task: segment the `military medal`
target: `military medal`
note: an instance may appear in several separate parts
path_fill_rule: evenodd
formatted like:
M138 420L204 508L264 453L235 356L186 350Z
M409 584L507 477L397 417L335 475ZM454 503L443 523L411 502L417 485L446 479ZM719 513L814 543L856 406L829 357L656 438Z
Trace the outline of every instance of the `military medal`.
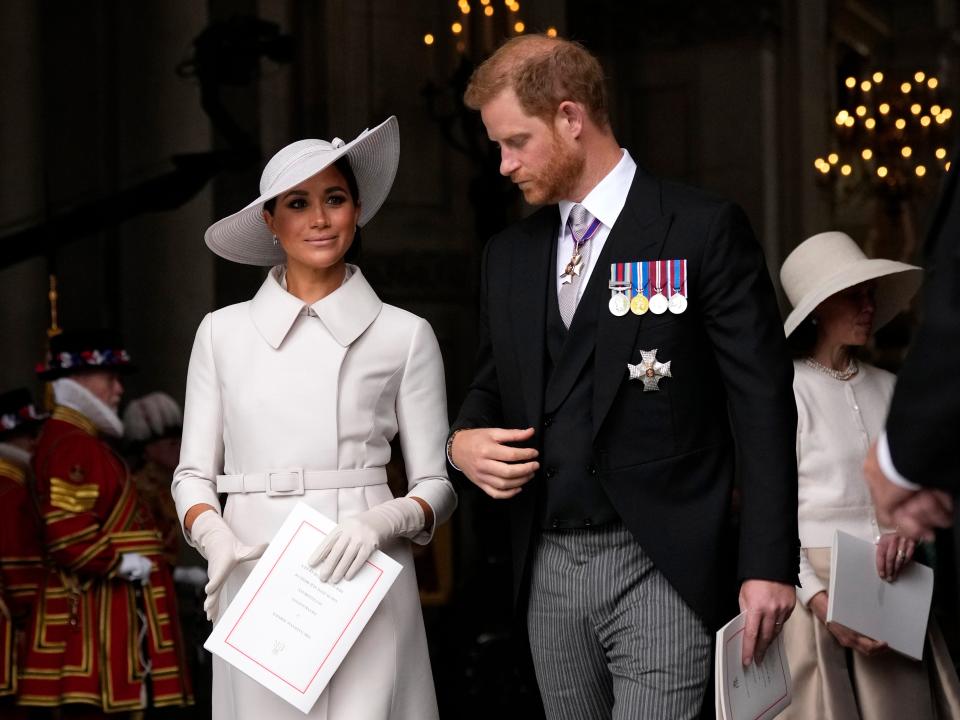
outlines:
M637 315L643 315L649 310L649 302L645 296L640 294L633 297L630 303L630 311Z
M611 313L616 316L619 317L625 316L631 309L631 302L627 298L625 293L617 292L611 299L608 304Z
M650 298L649 303L649 311L655 314L662 314L667 311L669 305L667 298L662 292L664 287L665 273L661 273L662 266L666 264L662 261L659 260L650 262L651 268L650 272L653 285L655 292Z
M645 295L645 288L648 283L648 268L647 263L641 262L633 262L633 297L630 304L630 311L637 315L641 315L647 312L649 307L649 302Z
M612 263L609 287L611 291L611 298L607 306L614 316L621 317L630 312L631 304L628 294L631 287L631 263Z
M669 261L670 275L668 286L670 293L668 304L670 312L677 314L683 313L686 309L688 304L687 297L687 263L686 259L675 259Z
M649 300L649 311L655 314L662 314L666 312L668 308L668 301L664 295L657 293Z

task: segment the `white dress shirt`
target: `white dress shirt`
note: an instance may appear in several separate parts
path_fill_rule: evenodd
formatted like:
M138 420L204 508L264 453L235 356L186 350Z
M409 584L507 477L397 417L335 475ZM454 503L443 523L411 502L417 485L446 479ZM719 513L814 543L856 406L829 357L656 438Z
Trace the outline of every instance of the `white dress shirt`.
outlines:
M900 473L896 468L893 462L886 431L884 430L881 434L877 444L877 457L880 468L883 473L890 482L903 488L912 491L918 491L923 487L909 480Z
M581 272L581 279L577 292L577 303L585 289L608 236L625 204L629 190L633 181L637 166L626 149L622 149L622 157L615 167L593 188L579 204L583 205L592 216L600 221L601 225L594 236L587 242L590 246L588 258ZM563 199L559 204L561 226L558 241L557 262L557 289L558 295L561 285L559 280L573 254L574 242L572 233L567 223L570 212L575 202Z

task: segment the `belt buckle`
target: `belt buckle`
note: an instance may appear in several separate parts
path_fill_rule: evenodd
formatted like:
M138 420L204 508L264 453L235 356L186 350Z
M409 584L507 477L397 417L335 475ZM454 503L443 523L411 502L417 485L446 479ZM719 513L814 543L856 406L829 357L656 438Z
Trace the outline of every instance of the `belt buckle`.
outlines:
M304 480L304 472L302 468L297 468L293 469L273 470L266 471L266 483L265 492L267 496L277 496L302 495L305 493ZM273 487L273 477L281 475L294 475L297 485L293 488L289 489L275 490Z

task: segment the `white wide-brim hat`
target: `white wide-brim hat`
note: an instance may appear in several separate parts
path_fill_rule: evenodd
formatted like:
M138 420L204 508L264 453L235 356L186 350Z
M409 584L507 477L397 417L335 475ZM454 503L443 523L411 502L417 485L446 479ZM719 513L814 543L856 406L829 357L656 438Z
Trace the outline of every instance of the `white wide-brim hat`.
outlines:
M264 203L318 174L344 156L348 158L357 182L361 209L358 224L363 227L377 212L385 200L393 184L399 162L399 131L396 117L392 116L372 130L365 130L348 144L337 138L332 141L308 139L298 141L286 146L273 156L264 169L260 181L260 196L241 210L216 222L207 229L204 236L207 246L216 254L230 261L249 265L272 266L285 262L285 253L273 241L273 237L262 216Z
M869 280L877 280L874 329L882 327L906 307L921 285L923 278L921 267L885 259L869 259L852 238L841 232L831 231L815 235L805 240L788 255L780 271L781 284L793 308L784 324L785 335L789 336L820 303L836 293Z

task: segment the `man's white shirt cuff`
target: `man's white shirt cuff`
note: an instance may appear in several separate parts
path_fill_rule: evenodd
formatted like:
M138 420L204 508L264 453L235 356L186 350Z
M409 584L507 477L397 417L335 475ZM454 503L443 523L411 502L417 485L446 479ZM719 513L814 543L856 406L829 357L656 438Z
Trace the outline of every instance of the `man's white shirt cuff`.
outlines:
M921 490L922 486L912 482L899 473L894 465L890 451L886 432L884 429L879 438L877 444L877 454L878 462L883 473L890 482L903 488L908 490L915 491Z

